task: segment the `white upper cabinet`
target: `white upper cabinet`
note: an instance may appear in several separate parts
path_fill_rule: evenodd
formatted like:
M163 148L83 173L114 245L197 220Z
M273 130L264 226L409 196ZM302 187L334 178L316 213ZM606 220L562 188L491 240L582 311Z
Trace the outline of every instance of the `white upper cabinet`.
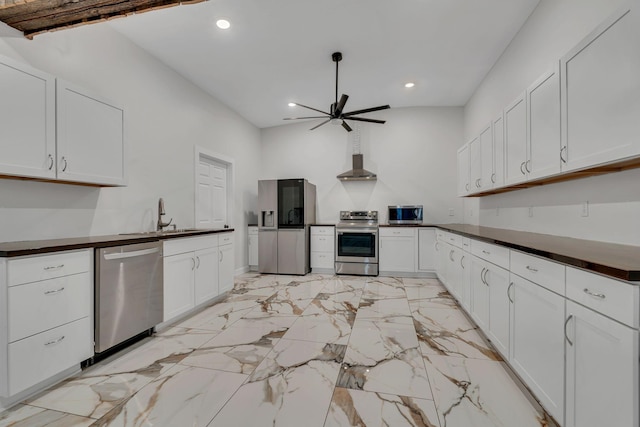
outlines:
M480 154L480 190L484 191L493 188L495 179L494 176L494 154L492 124L490 123L483 128L479 136Z
M57 79L57 140L58 162L58 178L62 180L103 185L126 185L124 130L124 113L123 109L70 83Z
M469 147L468 143L458 150L457 155L458 184L458 196L464 196L470 193L470 166Z
M504 139L504 121L503 116L501 113L500 116L493 121L493 129L492 133L493 139L493 168L492 183L495 188L503 187L505 178L504 174L505 166L504 152L505 154Z
M55 78L51 75L2 57L0 63L0 174L51 179L56 178L55 159Z
M527 124L528 147L525 168L530 179L553 175L560 172L560 152L561 146L560 123L560 88L559 65L557 62L550 71L544 74L528 88L526 93L528 117Z
M506 107L504 111L505 165L505 183L508 185L519 183L527 179L526 165L527 159L527 127L526 94L522 93L519 97Z
M634 2L633 9L630 4L603 23L566 55L561 59L563 118L563 170L575 170L622 159L640 154L640 71L640 10Z
M470 178L470 188L469 192L472 194L482 191L482 184L481 180L482 176L482 163L480 138L476 136L469 144L469 156Z

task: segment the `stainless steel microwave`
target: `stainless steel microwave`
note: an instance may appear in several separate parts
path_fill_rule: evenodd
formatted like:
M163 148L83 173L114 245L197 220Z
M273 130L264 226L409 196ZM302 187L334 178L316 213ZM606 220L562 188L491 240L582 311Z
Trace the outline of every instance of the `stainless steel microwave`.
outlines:
M423 205L398 205L396 206L388 206L388 224L422 224L423 220Z

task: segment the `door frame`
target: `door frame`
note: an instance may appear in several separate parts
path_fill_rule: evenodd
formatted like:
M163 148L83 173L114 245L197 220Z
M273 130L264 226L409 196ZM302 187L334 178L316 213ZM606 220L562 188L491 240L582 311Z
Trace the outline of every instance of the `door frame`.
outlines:
M234 203L235 175L235 162L233 158L210 150L195 144L194 149L194 225L198 225L198 168L201 158L205 158L225 165L227 170L227 188L226 192L227 220L227 224L230 228L234 228L234 215L235 210Z

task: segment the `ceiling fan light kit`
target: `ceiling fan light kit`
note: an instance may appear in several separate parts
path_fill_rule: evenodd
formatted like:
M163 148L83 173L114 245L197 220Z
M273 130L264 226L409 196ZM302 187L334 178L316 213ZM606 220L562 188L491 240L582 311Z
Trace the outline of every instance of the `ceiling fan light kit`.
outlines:
M386 105L347 112L343 111L349 96L343 93L338 101L338 79L339 63L342 59L341 51L332 53L332 59L336 64L336 75L335 102L330 105L330 113L298 103L293 104L323 114L323 116L311 116L288 118L283 119L286 120L312 119L321 118L326 119L309 130L313 130L329 122L336 125L341 124L343 128L349 132L353 130L345 120L349 120L373 123L384 124L385 120L380 120L361 117L355 117L356 115L387 109L391 106Z

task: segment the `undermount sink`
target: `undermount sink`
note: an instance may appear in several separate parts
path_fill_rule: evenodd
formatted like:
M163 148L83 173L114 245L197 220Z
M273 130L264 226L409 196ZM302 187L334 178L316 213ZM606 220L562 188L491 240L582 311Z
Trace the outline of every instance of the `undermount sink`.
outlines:
M182 228L180 229L174 229L159 231L144 231L136 232L118 233L121 235L127 235L148 236L159 236L171 234L184 233L191 232L199 230L195 228Z

